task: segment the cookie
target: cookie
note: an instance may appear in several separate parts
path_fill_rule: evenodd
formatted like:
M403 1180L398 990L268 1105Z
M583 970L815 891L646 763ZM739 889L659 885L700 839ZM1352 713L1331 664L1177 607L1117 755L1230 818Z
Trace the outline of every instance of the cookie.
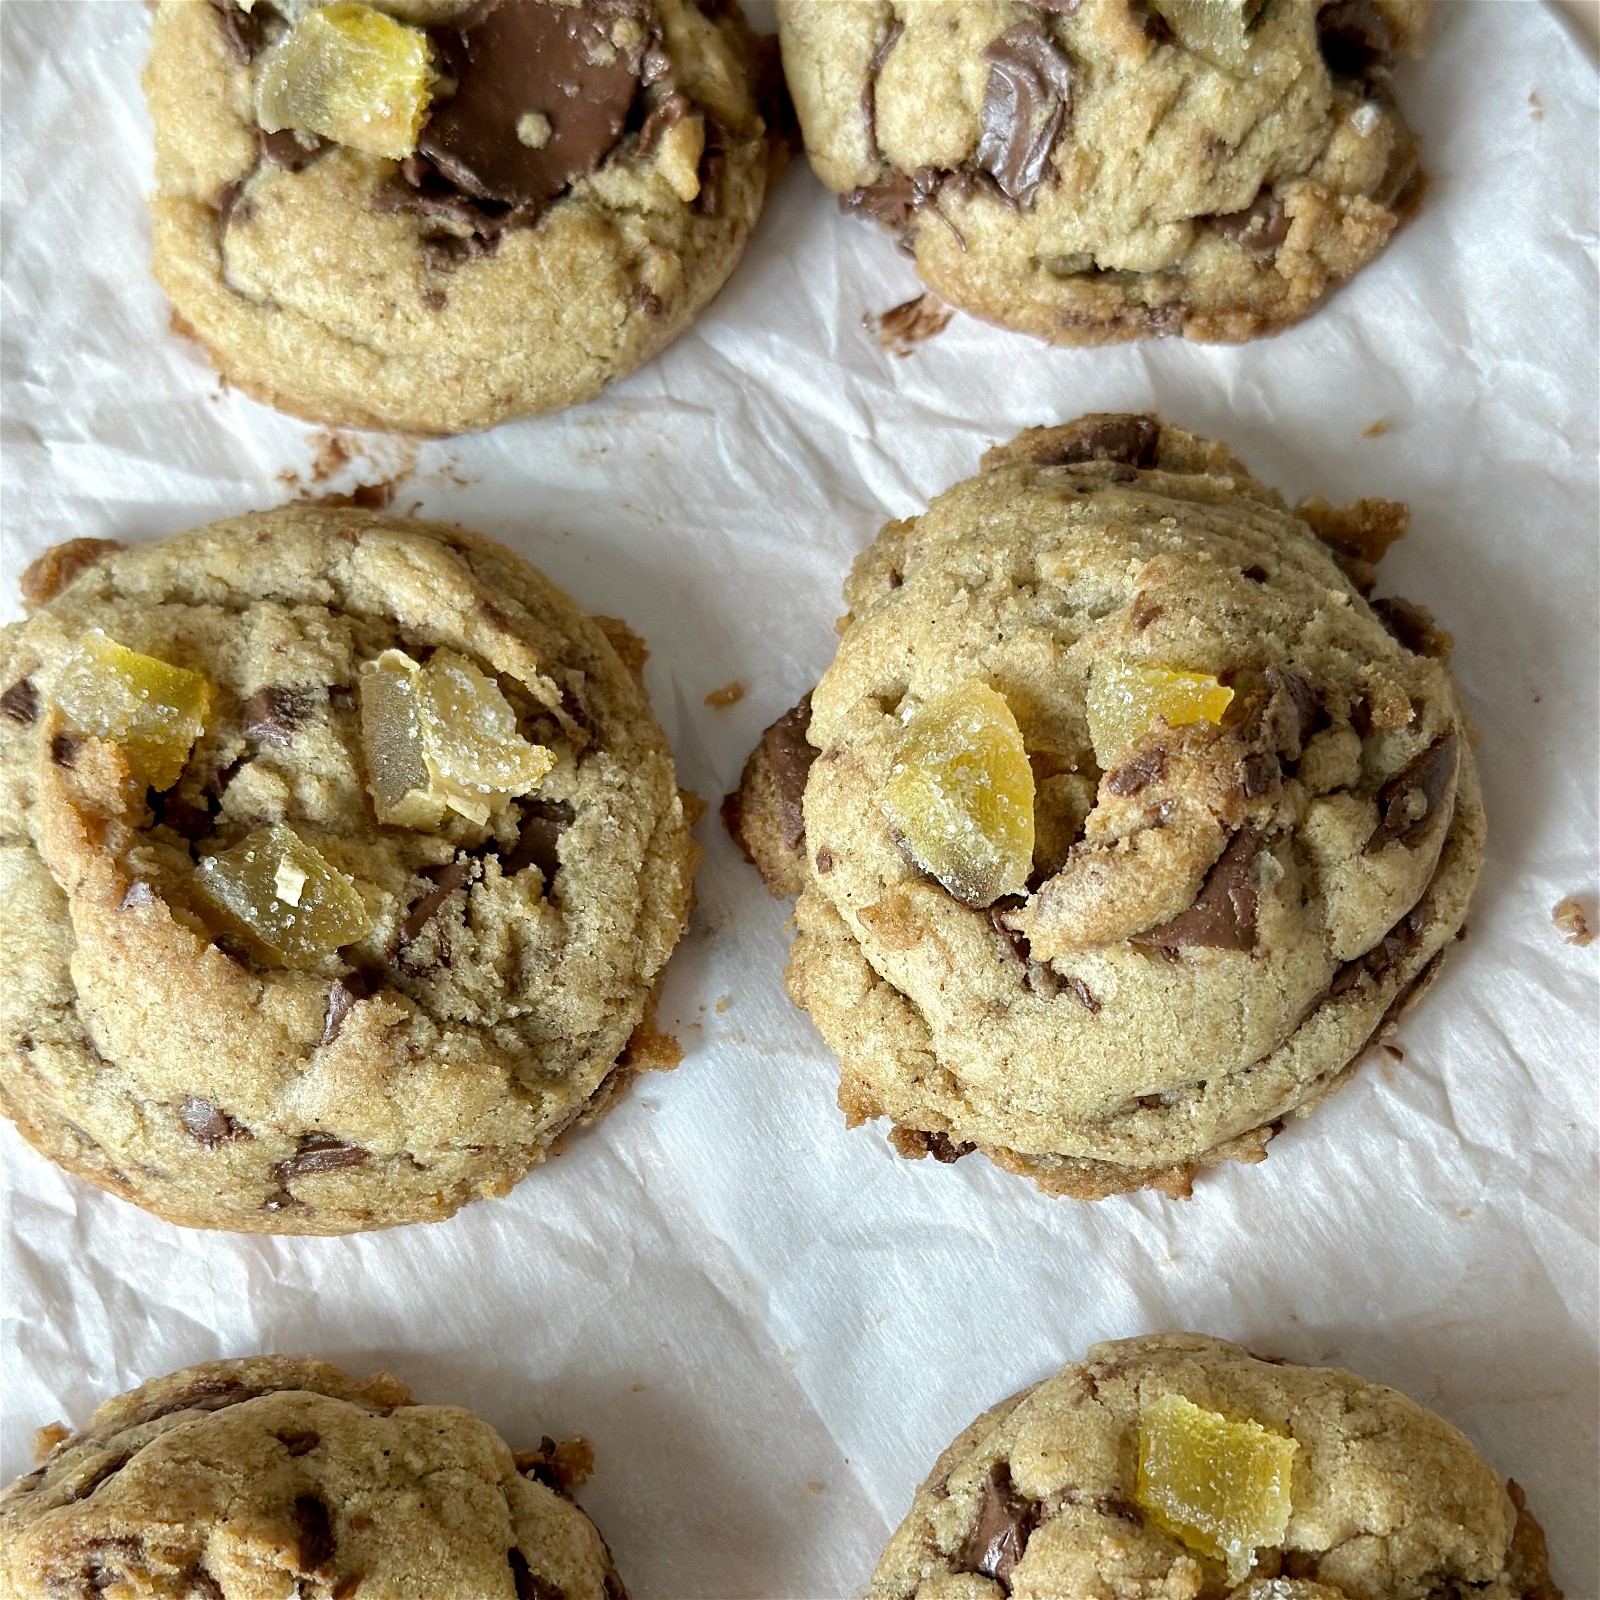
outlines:
M1274 332L1298 320L1379 253L1423 193L1414 140L1393 101L1390 78L1395 52L1420 52L1432 0L1079 0L1028 5L1017 0L896 0L778 0L784 65L814 169L847 210L883 223L914 258L921 278L951 305L1060 345L1093 345L1164 334L1231 343Z
M1399 1393L1344 1371L1261 1359L1232 1344L1192 1333L1098 1343L1080 1363L1006 1400L973 1423L940 1457L873 1574L870 1600L998 1600L1002 1597L1214 1600L1409 1600L1468 1593L1490 1600L1561 1600L1548 1575L1544 1538L1516 1483L1503 1483L1458 1430Z
M184 1225L264 1232L335 1233L445 1217L469 1199L505 1193L574 1126L597 1119L638 1067L672 1065L678 1053L652 1024L654 990L687 917L695 855L669 752L636 674L644 648L620 623L593 619L511 551L461 529L333 506L293 505L132 548L84 540L48 553L23 576L32 616L0 632L0 1093L0 1106L42 1153L101 1187Z
M360 1381L316 1360L272 1356L207 1363L145 1384L98 1407L84 1431L61 1438L36 1470L0 1493L0 1591L15 1600L111 1594L129 1600L181 1595L213 1600L353 1600L354 1596L417 1600L626 1600L604 1540L569 1495L593 1459L585 1442L544 1440L539 1449L515 1454L485 1421L458 1407L414 1405L405 1386L384 1372Z
M841 1060L840 1104L851 1124L886 1115L902 1154L953 1160L975 1148L1053 1193L1089 1198L1147 1186L1186 1195L1197 1171L1225 1160L1258 1161L1282 1120L1326 1095L1431 975L1460 928L1481 861L1484 828L1472 753L1444 658L1449 642L1417 606L1362 598L1373 560L1405 524L1405 507L1375 499L1341 509L1310 501L1294 512L1221 447L1144 416L1100 415L1025 433L914 519L888 524L853 567L837 656L803 709L764 738L729 809L737 835L777 894L799 890L788 987Z
M260 400L316 422L434 434L457 433L585 401L656 354L692 322L732 273L763 206L769 148L755 96L753 41L732 4L708 14L690 0L405 0L309 9L297 0L160 0L144 83L155 128L154 267L181 329L200 339L225 379Z

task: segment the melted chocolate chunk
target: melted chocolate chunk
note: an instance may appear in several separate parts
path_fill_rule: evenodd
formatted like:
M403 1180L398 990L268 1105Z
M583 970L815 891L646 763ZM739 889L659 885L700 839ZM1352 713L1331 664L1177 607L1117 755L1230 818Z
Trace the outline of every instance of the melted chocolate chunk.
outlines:
M459 86L454 96L437 105L423 131L418 147L450 180L471 195L514 205L541 205L596 168L619 141L638 90L642 63L638 54L616 48L610 34L621 15L642 15L642 9L585 0L575 5L551 5L542 0L492 0L488 7L473 13L466 28L437 28L432 34ZM539 149L521 141L518 122L529 114L541 114L550 124L549 138Z
M501 870L504 875L512 876L530 866L537 866L542 876L548 893L560 869L558 841L575 819L575 809L567 802L532 800L519 803L520 825L518 841L510 852L502 857Z
M999 1461L991 1469L983 1487L974 1524L955 1556L955 1571L978 1574L993 1579L1009 1595L1011 1572L1026 1551L1027 1543L1041 1520L1041 1505L1016 1493L1007 1464Z
M866 80L861 92L860 105L866 132L869 151L875 156L881 154L877 139L876 112L876 91L878 78L885 63L904 32L904 23L896 19L869 61Z
M261 156L273 165L291 172L299 172L316 160L331 147L329 142L314 134L303 134L291 129L270 132L257 127L256 137Z
M1390 65L1393 59L1393 38L1387 23L1373 0L1331 0L1318 10L1317 23L1320 48L1329 70L1337 75L1359 77Z
M37 692L30 679L25 677L13 684L0 697L0 716L19 725L28 725L37 719L39 701Z
M877 183L859 188L839 197L839 206L844 212L869 216L899 235L904 244L918 210L932 199L949 174L936 167L922 167L909 174L897 172Z
M131 1459L135 1452L130 1450L110 1457L94 1469L77 1485L71 1497L74 1502L87 1499L103 1484L121 1470Z
M1269 793L1281 777L1281 767L1276 757L1267 751L1254 751L1245 755L1237 766L1237 786L1239 795L1246 800L1259 798Z
M369 1158L368 1150L325 1133L311 1132L301 1137L298 1150L294 1155L276 1164L272 1171L281 1186L301 1177L365 1164Z
M181 1580L185 1587L183 1593L198 1600L225 1600L224 1592L215 1578L203 1566L196 1564L188 1569Z
M375 211L416 214L425 229L420 240L425 263L435 271L454 271L461 263L495 254L503 233L537 220L537 206L506 206L464 194L422 156L411 156L401 163L398 173L376 191L371 202Z
M773 778L778 823L785 845L791 850L797 848L804 836L803 798L809 771L818 753L805 738L811 712L811 698L808 693L798 704L768 727L763 734L762 743Z
M1265 678L1271 693L1264 711L1262 731L1271 741L1278 752L1289 759L1298 759L1306 742L1317 728L1322 715L1322 696L1319 690L1301 674L1290 668L1271 666L1266 669Z
M1167 752L1163 746L1157 745L1145 750L1131 760L1106 775L1105 784L1108 794L1120 797L1132 796L1141 792L1164 774Z
M358 971L333 980L329 991L322 1032L318 1040L319 1047L331 1044L337 1038L348 1015L358 1002L366 998L373 992L374 984L368 976Z
M1092 992L1081 978L1074 976L1065 979L1065 985L1091 1015L1098 1015L1102 1009L1102 1003Z
M153 1410L139 1414L136 1421L143 1423L188 1410L218 1411L252 1397L259 1392L239 1380L230 1378L200 1378Z
M314 1431L296 1431L278 1434L276 1437L290 1456L296 1458L306 1455L316 1448L320 1442L320 1436Z
M555 1585L533 1573L519 1549L513 1548L507 1552L507 1560L512 1572L517 1600L566 1600L564 1592Z
M213 1150L222 1144L253 1139L250 1130L227 1113L198 1097L190 1096L178 1106L178 1115L189 1135L208 1150Z
M330 1562L337 1548L327 1505L317 1495L300 1495L293 1503L293 1517L298 1535L297 1566L300 1572L308 1574L316 1573Z
M948 1135L941 1131L928 1131L923 1134L928 1154L941 1164L952 1165L973 1151L976 1147L972 1143L952 1141Z
M1329 994L1335 997L1342 995L1366 978L1379 984L1414 951L1431 915L1431 907L1424 901L1415 907L1369 951L1338 969L1330 983Z
M677 90L672 90L656 101L647 114L639 130L636 149L639 156L647 156L653 153L664 135L692 111L692 104L686 96Z
M1131 942L1164 950L1197 947L1249 952L1255 944L1258 893L1251 869L1262 847L1258 831L1248 827L1238 830L1210 870L1192 906L1169 921L1134 935Z
M1002 193L1016 206L1028 207L1048 172L1050 157L1071 107L1072 63L1039 21L1024 21L1013 24L986 48L983 56L992 64L981 109L981 132L975 156L976 165L993 176Z
M76 755L82 743L81 739L68 735L58 735L52 738L50 748L50 759L54 764L70 770L75 766Z
M1263 189L1250 206L1239 212L1213 215L1209 220L1217 232L1239 244L1256 260L1264 264L1272 261L1287 236L1289 221L1283 202L1269 190Z
M1107 413L1085 418L1063 430L1035 460L1040 465L1067 465L1085 462L1113 462L1140 469L1152 469L1158 465L1161 430L1159 420L1149 415Z
M399 940L403 946L416 940L452 893L469 883L479 869L476 862L463 858L451 863L438 871L434 879L435 887L426 892L413 903L401 927Z
M235 0L210 0L219 15L219 21L230 51L238 61L248 64L264 43L263 18L260 13L243 10Z
M1380 598L1370 602L1372 609L1391 636L1405 648L1415 654L1442 660L1449 659L1453 642L1450 635L1436 626L1433 616L1425 607L1397 596Z
M311 714L318 698L311 689L273 686L260 689L247 698L240 707L244 736L259 743L281 746L289 745L295 731Z
M1417 841L1434 815L1454 775L1456 758L1456 735L1448 734L1434 743L1381 789L1377 798L1380 821L1366 847L1369 854L1395 842L1411 845Z

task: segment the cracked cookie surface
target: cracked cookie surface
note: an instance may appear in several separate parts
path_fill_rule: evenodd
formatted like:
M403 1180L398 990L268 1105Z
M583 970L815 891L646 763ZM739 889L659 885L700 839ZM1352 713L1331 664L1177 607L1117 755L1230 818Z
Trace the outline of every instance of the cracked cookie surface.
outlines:
M1202 341L1237 341L1276 331L1306 315L1331 290L1373 259L1422 194L1413 139L1394 104L1389 77L1396 53L1419 52L1432 0L1083 0L1035 5L1015 0L778 0L784 64L813 166L847 210L877 220L896 234L926 283L947 301L979 316L1060 344L1097 344L1177 332Z
M1090 1198L1144 1186L1185 1195L1197 1171L1227 1159L1258 1161L1281 1120L1324 1096L1431 974L1461 925L1482 858L1483 826L1475 769L1439 633L1417 606L1362 597L1373 559L1404 526L1405 508L1383 501L1289 508L1221 447L1144 416L1101 415L1024 433L916 518L888 525L854 563L837 657L806 703L768 731L725 813L775 894L799 893L788 985L841 1060L840 1105L851 1123L886 1115L902 1154L953 1160L975 1147L1051 1192ZM977 897L940 880L936 855L885 806L926 710L975 685L999 693L1026 750L1032 842L1020 889ZM1172 692L1212 684L1194 703L1216 713L1169 722L1136 694ZM1131 725L1108 718L1106 685L1146 711Z
M513 552L466 530L342 508L293 505L131 548L83 540L48 553L23 578L33 615L0 635L0 1107L45 1155L108 1190L182 1224L247 1231L335 1233L445 1217L469 1199L508 1192L572 1126L598 1118L636 1070L677 1059L651 1022L654 989L688 915L695 857L670 754L636 675L644 648L619 622L593 620ZM526 770L503 790L477 789L383 825L376 818L369 694L378 666L411 663L420 683L437 663L451 666L445 688L482 697L443 719L447 738L473 717L497 718L494 746L526 754ZM137 744L86 730L70 685L87 641L111 641L160 670L196 673L209 688L202 726L175 779L158 788L132 764ZM341 918L319 929L325 894Z
M405 1386L382 1372L362 1381L309 1358L261 1357L204 1364L149 1382L100 1406L82 1432L62 1438L38 1469L0 1493L0 1589L17 1600L111 1594L133 1600L184 1594L207 1600L451 1600L626 1600L604 1541L568 1492L587 1473L588 1447L577 1440L515 1455L489 1425L461 1408L414 1405Z
M1543 1535L1514 1483L1503 1483L1459 1431L1401 1394L1347 1372L1261 1359L1232 1344L1192 1333L1102 1342L1081 1362L999 1404L965 1430L940 1457L874 1572L870 1600L1056 1600L1093 1595L1098 1600L1436 1600L1469 1592L1489 1600L1561 1600L1548 1575ZM1178 1397L1234 1423L1251 1423L1294 1445L1286 1527L1235 1571L1160 1523L1141 1481L1142 1433L1166 1397Z
M155 128L154 269L184 331L198 337L225 378L260 400L314 421L431 434L456 433L585 401L656 354L691 323L733 271L764 203L769 145L756 103L751 38L733 7L708 16L690 0L494 0L388 0L378 11L419 30L432 88L414 151L400 159L293 129L259 127L261 78L303 4L259 0L246 12L233 0L160 0L144 84Z

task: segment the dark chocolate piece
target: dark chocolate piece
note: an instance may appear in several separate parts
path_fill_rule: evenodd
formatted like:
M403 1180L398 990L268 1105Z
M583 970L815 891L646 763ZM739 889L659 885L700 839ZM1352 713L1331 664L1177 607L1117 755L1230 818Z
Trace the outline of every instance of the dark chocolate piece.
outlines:
M178 1116L189 1135L208 1150L214 1150L218 1145L254 1138L249 1129L230 1115L203 1099L195 1096L189 1096L178 1106Z
M259 743L281 746L288 746L295 731L310 715L315 706L317 697L314 691L306 688L273 686L260 689L248 697L240 707L244 736Z
M308 1574L317 1572L328 1564L334 1556L336 1545L329 1509L319 1496L308 1494L296 1497L293 1506L293 1515L298 1534L297 1566L300 1572Z
M1006 1462L996 1462L985 1481L974 1524L953 1560L956 1572L974 1573L993 1579L1009 1595L1011 1571L1024 1554L1030 1538L1041 1520L1041 1505L1016 1493Z
M904 23L896 19L869 61L866 80L861 93L860 104L870 152L875 156L881 154L877 139L876 114L876 91L878 78L884 65L904 31Z
M1113 462L1140 469L1152 469L1158 465L1161 428L1156 417L1138 414L1103 413L1086 417L1070 425L1035 458L1039 465L1066 465L1084 462Z
M1259 897L1252 870L1263 845L1257 830L1247 827L1236 832L1205 879L1193 905L1169 921L1132 936L1132 943L1165 950L1196 947L1244 951L1254 948Z
M1320 48L1330 71L1338 75L1360 77L1390 65L1393 59L1393 38L1387 23L1373 0L1331 0L1318 10L1317 23Z
M337 1038L348 1015L358 1002L370 995L373 985L363 973L353 972L333 980L328 996L322 1033L317 1041L319 1046L331 1044Z
M37 691L29 678L24 677L12 685L0 695L0 715L19 725L28 725L36 720L39 703Z
M400 941L403 946L415 940L453 892L470 882L478 869L477 863L463 857L440 869L434 879L434 887L426 892L413 903L401 926Z
M610 33L623 14L643 15L643 10L586 0L574 5L551 5L542 0L495 0L472 14L465 28L435 28L433 36L459 86L454 96L437 104L422 132L418 147L447 178L471 195L514 205L542 205L598 166L619 141L640 86L640 55L616 48ZM550 124L548 140L536 149L518 136L518 123L529 114L542 115Z
M1289 221L1283 202L1269 189L1263 189L1249 207L1239 212L1213 215L1209 220L1217 232L1239 244L1257 261L1264 264L1272 261L1287 236Z
M219 1583L205 1567L197 1564L187 1569L182 1578L185 1588L183 1593L194 1600L225 1600L225 1594Z
M897 172L877 183L859 188L839 197L840 209L848 213L866 215L898 234L904 243L918 211L936 195L940 186L950 174L936 167L922 167L909 174Z
M1020 208L1029 206L1049 170L1049 159L1071 107L1072 67L1069 59L1039 21L1014 23L985 49L984 57L992 64L981 109L981 132L975 156L977 166L991 175L1007 199Z
M1158 744L1146 749L1126 763L1108 773L1104 781L1107 792L1114 796L1125 797L1137 794L1162 777L1165 767L1167 752L1164 746Z
M1456 736L1452 732L1437 740L1380 789L1377 799L1380 821L1365 849L1371 853L1396 841L1410 846L1419 838L1436 811L1455 773L1456 755Z
M558 801L529 800L519 803L520 827L518 841L511 851L502 857L501 870L504 875L511 876L531 865L539 869L548 892L560 869L558 840L575 819L575 811L569 803Z
M370 1158L367 1150L326 1133L312 1132L302 1136L296 1154L274 1165L273 1172L280 1184L285 1184L292 1179L364 1164Z
M811 698L808 693L801 701L764 731L762 742L773 779L778 824L785 844L791 850L797 848L804 836L803 798L809 771L818 753L805 737L811 714Z
M517 1600L566 1600L564 1592L555 1585L533 1573L519 1549L511 1548L506 1555L512 1572Z
M316 160L331 147L329 142L314 134L303 134L291 129L269 132L258 127L256 133L258 147L263 158L277 167L292 172L299 172Z

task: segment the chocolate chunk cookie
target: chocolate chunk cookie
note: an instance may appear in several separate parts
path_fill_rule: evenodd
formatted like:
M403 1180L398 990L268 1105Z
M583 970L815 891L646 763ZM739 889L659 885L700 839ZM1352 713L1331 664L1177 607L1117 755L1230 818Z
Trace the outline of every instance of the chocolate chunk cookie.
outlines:
M187 1595L208 1600L352 1600L375 1599L626 1600L602 1536L569 1495L586 1474L590 1453L581 1439L514 1454L488 1424L461 1408L413 1405L406 1387L385 1373L361 1381L309 1358L263 1357L210 1363L152 1381L101 1405L84 1430L60 1441L37 1470L0 1493L0 1590L16 1600L109 1595L135 1600Z
M1419 51L1433 0L961 0L778 0L784 63L813 167L846 208L889 227L937 294L976 315L1062 345L1100 344L1173 332L1203 341L1241 341L1295 322L1377 255L1423 192L1413 139L1393 102L1390 79L1395 54Z
M401 0L307 8L300 0L160 0L144 83L157 134L154 270L180 316L228 380L263 401L315 421L439 435L583 402L663 349L710 301L735 267L764 203L769 145L755 99L753 42L734 5L702 9L690 0Z
M1405 507L1374 499L1341 509L1310 501L1294 513L1223 448L1144 416L1097 416L1025 433L913 520L889 524L854 564L838 656L805 705L768 731L727 814L775 894L799 892L788 988L841 1058L840 1105L851 1123L886 1115L902 1154L953 1160L975 1148L1052 1192L1087 1198L1148 1186L1185 1195L1197 1170L1224 1160L1258 1161L1282 1119L1324 1096L1430 976L1461 925L1482 857L1483 823L1473 760L1437 630L1407 622L1397 639L1352 579L1404 525Z
M36 610L0 636L0 1106L43 1153L94 1183L180 1224L248 1231L335 1233L445 1217L471 1198L506 1193L573 1126L599 1117L635 1069L676 1059L651 1022L654 989L687 917L695 856L667 747L625 657L642 662L642 648L620 623L593 620L511 551L460 529L342 508L292 505L145 545L52 551L23 580Z
M1401 1394L1350 1373L1262 1359L1232 1344L1192 1333L1102 1342L1080 1363L1001 1403L968 1427L940 1457L874 1572L870 1600L999 1600L1002 1596L1260 1600L1407 1600L1468 1593L1489 1600L1561 1600L1548 1575L1544 1537L1515 1482L1503 1483L1459 1431Z

